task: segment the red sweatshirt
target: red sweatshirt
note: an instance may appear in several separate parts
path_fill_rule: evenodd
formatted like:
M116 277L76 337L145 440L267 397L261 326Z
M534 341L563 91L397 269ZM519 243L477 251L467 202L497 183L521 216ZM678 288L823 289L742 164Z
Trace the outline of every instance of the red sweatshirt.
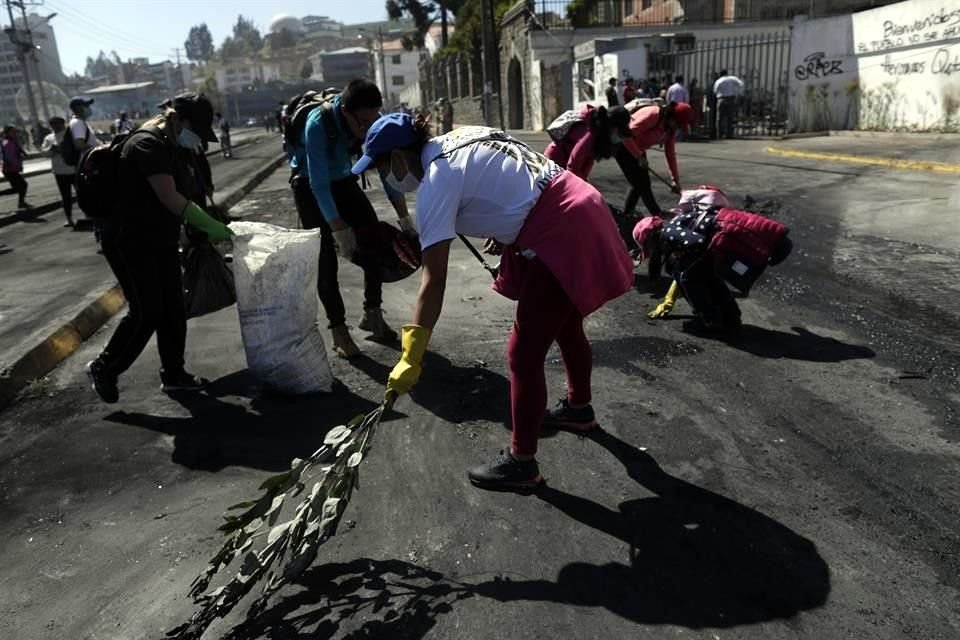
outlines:
M623 141L624 147L638 160L647 149L662 143L670 174L674 182L680 183L676 155L674 135L667 135L666 129L660 121L660 107L652 105L641 108L632 115L629 127L633 137Z

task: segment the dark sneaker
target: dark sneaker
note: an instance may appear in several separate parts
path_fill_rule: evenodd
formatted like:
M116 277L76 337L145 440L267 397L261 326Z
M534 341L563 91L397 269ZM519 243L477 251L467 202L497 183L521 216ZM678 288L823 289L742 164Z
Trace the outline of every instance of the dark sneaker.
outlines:
M508 450L501 450L499 456L493 463L479 466L472 469L468 472L469 481L476 487L487 490L496 491L513 491L521 493L529 493L536 489L543 481L536 460L520 461L514 458Z
M185 391L195 391L200 390L209 385L209 380L189 373L183 370L180 371L175 374L168 374L161 369L160 375L162 384L160 389L164 392Z
M543 422L543 428L569 431L577 433L585 433L593 430L598 427L594 411L591 405L579 408L570 407L568 399L562 399L555 408L547 410Z
M116 377L106 374L96 360L92 360L86 366L86 372L91 384L92 389L101 400L106 403L111 404L118 402L119 394Z

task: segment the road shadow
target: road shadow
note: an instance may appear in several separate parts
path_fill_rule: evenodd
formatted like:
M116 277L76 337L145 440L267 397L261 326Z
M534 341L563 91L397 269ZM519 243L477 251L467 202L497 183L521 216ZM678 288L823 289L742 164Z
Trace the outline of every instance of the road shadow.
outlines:
M0 255L5 255L14 252L14 249L9 247L5 245L0 245Z
M415 640L425 637L460 600L477 597L497 602L525 601L600 608L639 625L675 625L695 629L708 627L725 628L789 618L824 605L830 592L830 571L813 543L785 526L751 508L667 474L651 456L601 430L588 437L609 451L623 466L629 477L655 496L629 500L612 510L586 498L545 486L537 494L540 499L594 531L615 537L630 546L629 563L613 561L602 564L574 562L561 567L555 579L515 580L498 574L485 581L463 581L406 561L362 558L349 562L320 565L307 570L297 582L303 589L276 601L266 612L234 628L226 637L233 640L264 637L289 639L380 638ZM496 610L484 612L496 619Z
M372 411L376 404L351 392L339 382L335 382L332 393L294 396L286 396L263 390L259 394L257 382L244 370L230 374L212 382L207 393L176 393L169 396L189 411L190 417L173 417L135 412L118 411L106 416L106 420L174 436L173 462L191 469L217 472L229 466L241 466L272 471L288 470L292 458L308 456L321 446L325 435L333 426L343 424L356 415ZM230 394L251 397L250 408L219 399Z
M424 378L430 376L412 389L410 396L414 402L437 417L452 424L475 421L498 422L506 423L509 415L509 382L506 377L487 368L484 363L476 362L464 367L433 351L428 351L425 355L423 364Z
M643 624L673 624L692 628L737 626L787 618L825 604L830 591L830 571L812 542L760 512L666 473L650 455L599 429L587 437L606 449L622 464L629 477L656 496L624 501L615 511L588 499L546 486L537 497L590 528L622 540L630 546L630 564L612 563L599 566L573 562L562 569L556 582L546 587L571 604L603 607L624 618ZM521 596L539 586L535 581L497 588L500 594L514 592Z
M792 333L759 327L752 325L743 325L738 338L727 343L732 347L763 358L778 359L793 359L813 362L834 363L854 359L868 359L876 357L875 351L865 346L848 344L832 338L818 335L802 327L791 327Z

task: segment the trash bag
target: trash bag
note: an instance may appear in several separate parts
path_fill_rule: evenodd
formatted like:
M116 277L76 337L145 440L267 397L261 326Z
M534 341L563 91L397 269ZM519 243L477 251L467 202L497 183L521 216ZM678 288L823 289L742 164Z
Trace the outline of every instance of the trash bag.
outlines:
M318 273L318 257L321 245L320 230L292 230L264 223L232 222L234 267L238 313L249 371L260 381L277 391L290 394L301 394L331 391L333 380L324 343L317 322L319 308L316 292Z
M421 252L418 238L409 238L399 229L382 220L376 224L356 229L357 249L350 261L363 268L370 268L378 271L382 282L391 283L404 279L416 271L421 265Z
M189 319L211 313L230 306L236 301L233 273L225 263L224 258L208 240L191 244L186 248L183 261L184 270L183 279L186 314Z

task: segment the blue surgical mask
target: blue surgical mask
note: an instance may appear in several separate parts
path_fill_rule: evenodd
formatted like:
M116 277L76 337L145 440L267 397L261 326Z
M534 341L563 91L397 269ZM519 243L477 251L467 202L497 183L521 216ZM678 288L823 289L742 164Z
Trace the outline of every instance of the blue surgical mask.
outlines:
M189 129L183 128L177 137L177 141L180 146L189 150L194 151L198 150L201 146L202 141L198 135Z

